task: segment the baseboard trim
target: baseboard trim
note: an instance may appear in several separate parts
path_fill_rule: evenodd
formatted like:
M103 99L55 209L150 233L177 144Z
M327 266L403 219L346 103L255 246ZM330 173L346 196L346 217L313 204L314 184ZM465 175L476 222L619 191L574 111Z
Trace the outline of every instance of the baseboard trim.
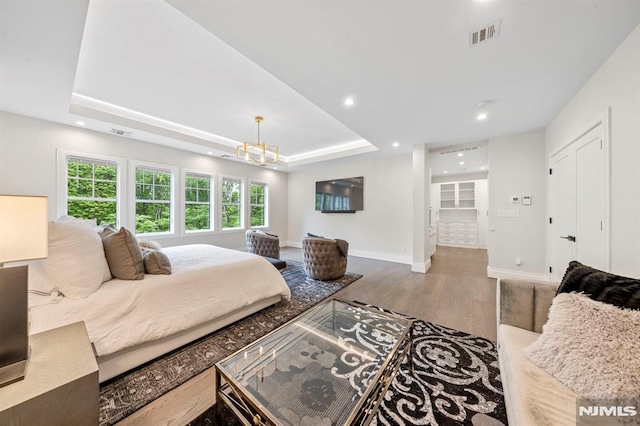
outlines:
M546 282L550 282L554 281L546 274L542 273L522 272L522 271L495 268L487 266L487 276L490 278L498 278L519 279L541 281Z
M349 249L349 256L359 257L402 264L412 265L412 259L410 256L389 254ZM292 242L288 241L283 244L288 247L302 248L301 242Z
M412 265L411 270L412 272L425 273L430 269L431 265L431 260L429 257L426 262L422 263L423 262L415 262L410 265Z

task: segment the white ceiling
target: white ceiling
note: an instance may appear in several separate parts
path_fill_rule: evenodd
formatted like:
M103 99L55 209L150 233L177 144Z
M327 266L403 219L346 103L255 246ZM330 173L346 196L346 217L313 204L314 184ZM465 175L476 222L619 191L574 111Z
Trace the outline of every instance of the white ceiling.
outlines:
M447 176L474 173L482 173L489 170L489 153L487 140L479 142L430 150L430 157L429 162L432 176Z
M133 132L130 137L203 153L228 154L239 141L256 141L255 115L263 115L260 139L279 146L283 156L282 169L296 170L296 166L351 155L387 155L410 151L411 144L426 143L433 148L485 140L490 137L538 129L550 121L640 21L639 0L442 0L366 1L166 0L91 0L0 0L0 109L69 124L81 118L89 129L108 131L114 126ZM468 32L501 19L500 37L470 49ZM349 109L342 102L346 96L353 96L357 103ZM480 123L474 118L482 110L490 116ZM478 109L478 102L491 101L487 107Z

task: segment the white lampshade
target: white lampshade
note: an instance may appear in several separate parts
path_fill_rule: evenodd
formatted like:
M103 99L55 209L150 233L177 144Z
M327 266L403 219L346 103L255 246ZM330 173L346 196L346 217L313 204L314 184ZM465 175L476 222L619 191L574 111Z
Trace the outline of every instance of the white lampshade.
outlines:
M41 196L0 195L0 263L46 258L48 251L47 197Z

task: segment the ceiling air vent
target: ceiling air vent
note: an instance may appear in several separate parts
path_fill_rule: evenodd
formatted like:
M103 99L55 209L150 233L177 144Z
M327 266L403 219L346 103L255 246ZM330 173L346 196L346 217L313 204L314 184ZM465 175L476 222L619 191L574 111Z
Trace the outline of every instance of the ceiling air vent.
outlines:
M224 154L219 157L223 158L231 158L231 155L227 154Z
M111 128L109 132L115 135L128 137L131 136L132 133L121 129Z
M439 155L454 153L469 151L473 150L477 150L481 147L477 146L473 146L475 147L469 147L457 149L442 151L438 152Z
M471 47L487 41L491 39L499 36L500 26L500 19L487 26L471 32L469 34L469 46Z

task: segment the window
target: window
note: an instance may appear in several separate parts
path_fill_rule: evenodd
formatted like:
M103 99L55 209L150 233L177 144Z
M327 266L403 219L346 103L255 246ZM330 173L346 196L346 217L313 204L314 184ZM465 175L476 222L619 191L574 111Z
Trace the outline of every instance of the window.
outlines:
M173 180L173 171L169 169L150 167L142 165L135 166L135 210L136 234L161 233L173 232L172 222L173 202L172 192Z
M267 185L263 183L258 183L252 182L250 186L250 219L251 227L268 227L267 216Z
M84 156L64 152L60 152L63 169L67 172L64 181L64 192L65 196L64 211L59 211L59 214L66 214L74 217L86 219L95 219L98 224L105 222L116 227L120 225L119 215L120 207L119 203L121 160Z
M185 190L185 231L206 231L214 229L212 217L212 184L213 180L211 176L187 172L184 176Z
M243 183L242 179L224 178L222 180L222 229L238 229L243 227L242 216Z

